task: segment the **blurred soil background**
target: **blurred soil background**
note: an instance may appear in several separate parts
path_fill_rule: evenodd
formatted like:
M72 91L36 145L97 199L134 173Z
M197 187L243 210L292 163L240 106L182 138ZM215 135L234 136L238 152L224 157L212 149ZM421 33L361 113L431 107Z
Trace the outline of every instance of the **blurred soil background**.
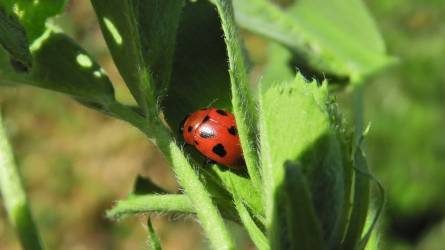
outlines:
M140 133L129 125L88 109L65 97L45 90L24 87L20 88L1 88L0 101L19 167L26 185L35 218L49 249L85 250L90 249L147 249L146 216L115 222L107 220L104 215L116 200L124 197L131 191L134 179L139 174L150 177L153 181L168 190L174 191L178 188L167 164L155 147ZM365 90L365 120L372 123L367 142L369 163L375 174L384 184L387 194L387 202L385 212L380 224L380 244L382 250L445 250L445 2L441 0L416 1L396 0L367 0L367 4L379 27L387 44L389 53L399 58L399 64L372 78ZM129 103L133 101L117 71L106 48L90 4L88 0L79 0L68 3L65 14L54 20L72 37L91 53L106 70L113 82L119 100ZM154 215L154 225L166 250L181 249L206 249L198 224L190 217L173 218ZM261 73L261 67L267 59L267 42L253 35L243 31L254 68L254 78ZM0 198L0 250L11 250L20 249L18 242L6 219L6 213ZM231 229L236 231L238 243L245 249L254 249L237 225L230 224ZM340 94L339 101L347 118L351 102L348 94Z

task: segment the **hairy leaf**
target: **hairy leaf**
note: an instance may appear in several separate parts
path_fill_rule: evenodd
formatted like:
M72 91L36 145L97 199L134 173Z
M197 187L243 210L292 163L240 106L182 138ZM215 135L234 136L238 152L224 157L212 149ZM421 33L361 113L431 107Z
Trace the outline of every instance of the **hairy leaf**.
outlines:
M298 74L294 81L280 84L274 83L262 83L260 91L260 135L265 197L267 226L272 223L272 216L274 211L284 205L276 202L277 189L282 186L285 178L285 172L284 163L288 160L299 161L304 169L300 170L306 175L317 216L320 221L324 237L328 245L334 245L340 233L337 229L342 222L347 199L345 193L344 155L335 130L335 124L330 123L329 101L326 83L319 87L316 82L308 83Z
M289 159L295 159L314 143L319 138L326 133L329 127L329 122L327 117L318 103L326 100L327 96L325 87L319 89L315 83L308 84L299 74L293 82L279 84L265 83L261 83L260 90L260 137L262 152L262 161L266 200L266 215L270 218L272 210L273 198L273 191L282 181L284 177L284 162Z

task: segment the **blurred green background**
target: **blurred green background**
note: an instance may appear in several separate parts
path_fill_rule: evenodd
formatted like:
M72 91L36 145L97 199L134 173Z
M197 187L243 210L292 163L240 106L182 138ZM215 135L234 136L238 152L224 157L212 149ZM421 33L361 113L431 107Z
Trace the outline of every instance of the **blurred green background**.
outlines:
M1 88L0 99L8 130L15 152L18 165L23 176L37 222L49 249L146 249L146 218L128 219L118 223L109 221L104 216L104 211L112 206L114 201L123 197L131 190L133 181L137 174L151 177L157 184L169 190L177 189L175 180L158 151L137 130L122 122L87 109L61 95L38 89L24 88ZM373 77L365 87L365 121L371 123L371 128L367 141L367 152L370 165L378 179L384 184L387 194L386 208L379 227L380 248L384 250L441 250L445 249L445 27L445 3L441 0L410 1L402 0L368 0L367 4L377 23L387 44L389 53L399 58L400 63ZM119 100L132 102L106 48L90 4L88 0L78 0L69 2L65 14L56 19L66 32L88 50L108 72L115 86ZM198 249L206 246L200 229L193 218L182 217L178 218L154 216L154 224L166 249ZM267 42L247 32L243 32L251 59L254 64L252 78L256 79L261 73L261 67L267 59ZM14 234L6 220L6 214L0 199L0 250L20 249ZM349 99L352 93L344 93L339 96L341 107L347 116L351 103ZM253 249L253 245L240 234L238 242L246 249ZM240 230L236 225L231 225L232 230Z
M390 1L380 0L367 2L385 39L389 52L400 59L400 64L374 78L366 89L366 120L372 123L368 142L368 152L370 164L376 175L384 184L388 197L382 225L381 242L383 249L413 249L426 250L445 249L445 98L445 2L440 0L415 1L395 0Z

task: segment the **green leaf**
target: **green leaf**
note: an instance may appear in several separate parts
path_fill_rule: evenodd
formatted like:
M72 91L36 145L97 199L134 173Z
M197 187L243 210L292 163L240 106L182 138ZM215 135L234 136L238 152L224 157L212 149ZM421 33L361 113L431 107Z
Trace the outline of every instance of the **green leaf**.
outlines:
M265 196L266 196L266 215L270 220L273 209L273 190L284 181L284 162L289 159L295 159L320 138L329 129L329 122L323 108L318 103L326 100L327 96L325 84L322 88L317 87L315 81L309 84L298 74L293 82L279 84L275 84L262 82L260 88L260 135Z
M367 249L368 245L372 245L376 244L376 237L372 237L376 235L375 230L378 220L380 219L385 203L385 191L383 187L379 181L375 177L368 173L360 173L368 176L377 189L377 199L374 206L371 207L372 213L368 213L367 220L365 224L367 228L365 232L359 242L356 249L361 250Z
M220 167L215 164L210 167L211 168L200 167L199 172L199 177L212 197L224 218L239 223L240 221L239 216L233 204L233 192L239 192L246 204L253 212L256 217L262 222L264 221L263 216L261 213L261 202L260 197L253 195L252 188L252 184L247 176L240 176L226 169L222 169L225 167ZM236 183L236 185L232 185L232 183ZM236 186L235 190L232 186Z
M335 0L327 2L322 0L297 0L288 10L283 10L266 0L234 0L236 16L238 22L242 27L274 40L290 48L306 59L310 65L321 71L354 78L359 78L372 73L390 63L391 59L386 54L386 50L382 38L365 6L361 0Z
M150 213L154 212L161 213L194 213L194 209L189 199L186 195L174 194L165 194L161 195L157 194L150 194L148 195L130 195L127 199L118 201L117 203L111 210L107 211L107 217L116 220L124 218L131 215L143 213Z
M24 250L39 250L44 249L44 245L41 239L37 228L32 217L29 205L19 172L14 161L13 153L6 134L2 116L0 114L0 190L4 205L5 205L9 220L16 232Z
M79 47L76 43L66 36L62 34L51 33L47 38L33 54L33 67L31 73L26 75L13 73L9 70L0 73L0 83L26 84L59 92L69 95L80 101L98 105L104 105L114 102L114 91L111 83L102 68L88 55L86 51Z
M23 85L28 85L63 93L72 97L81 103L87 106L128 122L143 131L146 131L147 123L138 111L117 102L114 98L114 91L111 83L103 69L90 57L86 51L81 48L73 41L65 35L56 33L48 32L44 39L41 40L39 46L35 48L33 56L33 64L34 66L29 74L17 74L9 62L6 52L0 48L0 85L8 85L12 86Z
M308 83L298 74L293 82L275 83L262 83L260 89L260 136L266 209L266 226L271 226L273 215L277 205L276 201L277 190L283 183L286 175L284 165L287 160L300 162L303 167L302 171L307 177L317 216L320 221L324 238L329 246L335 245L343 223L345 207L347 203L347 179L345 171L345 159L341 144L336 131L337 124L330 122L331 112L328 108L332 105L329 100L326 83L319 87L316 82Z
M174 0L126 1L114 0L110 1L92 0L102 31L115 63L131 92L142 109L152 118L158 116L157 98L169 85L176 38L176 31L183 2L182 0Z
M265 250L270 249L268 242L266 237L257 224L258 220L258 215L256 220L251 216L249 211L244 204L244 202L239 192L242 192L242 188L238 187L232 179L234 177L230 176L229 179L229 184L232 188L232 194L234 203L239 216L244 227L248 232L250 237L257 248L261 250ZM262 225L261 226L264 230L264 223L265 222L261 221Z
M292 162L285 162L285 179L283 185L276 190L276 198L277 206L274 212L274 217L271 234L271 249L322 250L326 248L322 235L321 227L316 215L311 196L308 183L304 175L301 171L301 167Z
M193 204L198 217L210 241L213 248L218 249L234 249L234 244L232 238L227 230L219 211L216 207L205 187L198 179L192 165L187 160L183 153L175 142L171 141L169 144L171 161L175 172L176 173L180 183L184 188L187 195Z
M198 1L193 3L188 2L184 7L178 30L178 40L173 68L172 84L166 97L163 101L165 119L179 142L183 142L182 136L179 132L179 125L186 115L203 107L211 106L231 111L232 107L231 103L230 82L227 63L227 54L220 22L214 6L207 1ZM221 182L229 179L225 178L236 174L229 171L222 173L225 177L219 176L222 171L213 169L218 168L215 164L212 168L205 167L199 170L202 177L202 181L206 182L206 186L215 198L228 197L222 193L223 189L230 190L231 185L222 186ZM243 199L247 201L249 207L256 211L261 211L261 202L258 202L259 194L251 195L256 190L252 188L247 179L242 177L238 178L235 177L237 186L247 188L241 194ZM203 158L192 149L187 147L183 149L198 163L203 162Z
M224 33L225 43L226 43L229 62L229 71L231 83L232 104L244 157L249 175L256 189L260 191L262 186L259 168L258 149L256 142L257 128L256 129L257 121L255 104L250 93L248 76L242 49L242 43L238 29L235 23L232 2L232 0L215 0Z
M4 47L9 54L11 58L11 62L14 62L21 70L27 72L31 66L31 62L32 58L29 50L29 46L28 41L26 36L26 32L23 27L20 23L15 15L7 13L0 4L0 45Z
M264 224L264 210L262 200L260 195L247 175L241 175L235 174L231 171L223 170L220 168L213 168L211 174L214 174L219 178L215 181L223 184L225 189L229 191L230 194L240 196L244 204L253 212L255 217L260 220Z
M139 14L138 18L139 28L141 32L143 53L144 59L149 68L157 89L157 95L164 95L169 87L171 79L172 66L176 44L177 30L184 1L182 0L154 0L146 1L139 2Z
M162 250L160 239L158 237L152 225L150 217L148 217L148 219L147 224L150 237L149 238L149 245L151 250Z
M107 212L109 218L118 219L137 214L152 213L152 212L159 213L185 213L189 214L191 213L196 214L195 208L191 202L186 199L187 196L183 194L167 194L167 192L149 181L149 180L138 177L135 184L135 190L125 199L118 201L116 206ZM239 217L233 207L232 200L228 199L225 197L213 197L224 218L237 222L239 222ZM208 183L205 187L209 190Z
M175 61L173 66L172 81L169 91L163 102L165 119L176 134L176 138L182 141L182 135L179 134L179 126L181 121L186 115L195 111L200 108L205 107L212 106L230 111L232 111L230 96L230 81L227 64L227 54L217 13L212 5L206 1L199 1L192 3L188 2L184 7L180 24L178 30L178 41L175 53Z
M148 127L143 128L144 133L154 141L166 157L170 162L180 185L184 188L185 193L192 203L198 218L212 246L216 248L221 247L229 249L233 249L233 243L224 223L220 213L216 207L215 202L204 185L198 177L198 173L190 163L179 146L175 142L170 130L165 127L163 122L159 119L152 119L152 124ZM193 54L188 54L187 61L179 56L191 52L186 49L187 47L178 44L178 48L186 48L183 52L175 53L174 67L172 76L179 78L171 80L173 84L169 89L168 98L180 100L180 96L185 97L189 96L184 90L184 85L176 89L178 83L187 82L187 79L196 79L194 73L202 75L207 75L202 69L205 68L211 68L212 60L209 65L205 64L200 71L191 72L187 70L177 73L182 68L175 66L179 63L183 67L197 66L190 62L190 58L200 57ZM169 116L169 112L164 113L165 120L169 123L172 128L177 128L182 117L175 111L175 115ZM200 17L200 13L195 13L189 12L189 16L181 22L182 29L187 30L191 27L187 25L195 20L195 16ZM120 23L127 20L112 20L110 19L115 29L121 32L126 32L130 28ZM201 37L190 36L184 40L181 38L177 39L186 45L199 46L199 44L187 43L191 40L201 39ZM201 32L211 31L215 33L215 30L207 30L199 25L207 23L199 23L192 28ZM172 108L181 111L184 106L181 102L178 106L172 105ZM141 46L129 45L130 52L135 51ZM196 4L188 3L189 8L196 6L203 6L202 1ZM103 7L102 11L108 7L103 3L95 3ZM215 44L206 44L207 47L215 48ZM122 64L128 64L128 60L134 60L134 58L129 58ZM169 100L164 100L162 104L169 103ZM172 90L177 90L176 94L172 94ZM98 13L99 18L105 13ZM128 56L125 52L119 51L125 54L122 56ZM172 122L172 117L178 122ZM204 95L201 91L197 95ZM205 13L210 9L205 8ZM142 61L136 58L136 61L140 62ZM221 64L217 60L215 64ZM202 85L206 82L198 82ZM114 11L116 10L109 10L110 13ZM212 12L204 14L206 16ZM180 76L185 76L183 80ZM107 39L113 39L112 36ZM185 35L192 35L188 33Z
M28 41L33 42L45 32L46 28L46 23L49 18L54 16L58 14L63 11L63 8L67 0L33 0L35 1L27 0L2 0L1 3L6 9L10 13L14 12L18 17L21 23L25 28L27 32Z
M192 203L198 218L213 248L234 249L233 242L230 235L227 230L220 212L217 208L214 201L205 186L201 181L193 165L188 160L184 153L174 140L173 136L160 120L155 120L149 131L144 131L147 135L152 134L156 137L153 139L169 161L180 185L184 188L185 193Z
M183 194L167 194L167 191L159 187L148 179L138 176L135 182L133 193L126 199L118 201L117 205L113 209L108 212L109 218L118 219L136 214L156 212L163 213L195 213L193 206ZM226 200L225 197L215 197L219 208L221 208L222 213L225 218L235 221L239 221L239 217L233 212L234 208L232 207L231 200ZM207 184L206 186L207 190L209 187Z
M34 67L31 74L38 87L42 87L71 95L79 99L89 101L101 103L111 102L114 98L114 91L111 82L105 74L103 69L90 57L86 51L79 47L76 43L66 36L62 34L53 34L48 38L34 54Z
M345 235L344 240L342 245L342 249L354 249L356 248L362 234L364 228L369 207L370 190L369 183L369 176L365 175L368 171L366 161L360 148L357 148L354 154L354 165L357 170L356 170L354 178L354 183L353 202L352 209L348 225L348 229Z
M336 224L333 230L336 232L332 236L329 241L330 247L334 249L341 249L341 245L343 242L344 235L347 229L351 211L351 195L353 188L354 163L351 154L352 149L355 145L353 141L353 133L351 128L347 129L347 127L344 123L343 117L340 114L337 109L338 108L333 98L332 98L327 106L330 117L331 127L334 127L334 133L339 141L342 158L343 172L343 191L344 189L343 198L343 206L339 208L338 219Z
M270 249L267 238L257 225L255 221L251 216L248 210L245 206L242 200L240 195L238 194L238 190L236 186L232 183L231 183L235 192L233 192L234 203L240 217L241 221L249 234L249 235L256 246L259 250L265 250Z

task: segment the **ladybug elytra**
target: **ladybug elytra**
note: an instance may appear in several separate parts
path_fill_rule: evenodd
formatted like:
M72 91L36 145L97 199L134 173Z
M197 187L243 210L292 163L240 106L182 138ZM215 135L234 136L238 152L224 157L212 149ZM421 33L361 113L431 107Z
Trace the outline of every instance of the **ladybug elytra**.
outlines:
M204 108L186 116L180 126L180 130L186 143L193 146L201 153L209 159L222 165L235 169L239 169L243 168L244 161L234 115L221 109L209 108Z

